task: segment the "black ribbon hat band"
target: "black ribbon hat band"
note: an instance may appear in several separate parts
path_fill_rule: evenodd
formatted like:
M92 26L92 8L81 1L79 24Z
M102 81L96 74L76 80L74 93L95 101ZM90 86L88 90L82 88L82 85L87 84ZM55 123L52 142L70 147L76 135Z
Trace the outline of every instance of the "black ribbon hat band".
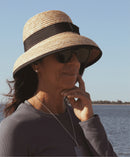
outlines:
M65 22L61 22L63 23L57 23L44 28L36 32L27 38L24 42L24 48L25 52L31 48L31 47L44 40L50 37L63 32L73 32L79 34L80 34L79 32L79 28L75 25L71 23Z

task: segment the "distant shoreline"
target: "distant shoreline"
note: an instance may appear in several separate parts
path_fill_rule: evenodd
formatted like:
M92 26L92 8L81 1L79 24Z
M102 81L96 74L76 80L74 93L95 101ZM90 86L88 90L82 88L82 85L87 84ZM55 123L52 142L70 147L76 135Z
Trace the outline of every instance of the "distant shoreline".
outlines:
M103 100L98 100L96 101L92 101L92 104L95 105L130 105L130 102L128 101L123 101L119 100L115 101ZM0 106L4 106L6 103L1 101L0 104Z
M108 103L104 104L106 103L92 103L92 105L121 105L119 106L123 105L121 106L126 105L130 105L130 103L127 104L127 103L118 104L114 103L116 104L112 103L106 104Z
M98 104L103 105L101 104L106 105L104 104L109 105L128 105L126 104L130 105L130 102L126 101L117 100L117 101L101 100L96 100L98 101L92 101L92 104Z
M106 106L111 105L116 105L114 106L119 105L121 106L126 105L130 105L130 103L124 103L120 104L116 103L93 103L92 101L92 105L108 105ZM4 104L0 104L0 106L4 106Z

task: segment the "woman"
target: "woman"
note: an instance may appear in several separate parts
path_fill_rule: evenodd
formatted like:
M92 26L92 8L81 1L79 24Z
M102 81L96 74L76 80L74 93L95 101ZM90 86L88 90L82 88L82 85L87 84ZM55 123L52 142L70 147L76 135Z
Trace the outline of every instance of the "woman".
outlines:
M80 35L79 32L78 27L72 23L71 19L64 12L53 10L38 14L31 18L25 25L23 33L23 37L25 53L18 58L14 65L13 73L14 79L13 86L9 84L12 88L9 96L11 97L10 101L6 106L4 111L6 118L1 122L0 129L0 155L7 156L83 156L116 156L110 143L107 138L105 131L99 119L98 115L94 115L91 102L90 95L86 92L82 76L85 68L93 64L101 57L102 53L99 47L91 40ZM77 82L80 86L75 86Z

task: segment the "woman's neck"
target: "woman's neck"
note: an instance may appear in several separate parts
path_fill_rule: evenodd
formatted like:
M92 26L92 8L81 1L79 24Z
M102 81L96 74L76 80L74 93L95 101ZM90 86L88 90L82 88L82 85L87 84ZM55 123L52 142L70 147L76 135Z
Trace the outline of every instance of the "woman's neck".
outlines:
M64 103L64 98L65 97L61 96L60 92L57 91L48 93L49 92L39 91L41 90L37 91L35 95L31 98L27 100L33 105L33 107L37 109L37 110L41 110L47 113L49 113L47 109L45 108L47 107L52 113L56 114L60 114L65 112L66 107ZM44 107L45 104L46 107Z

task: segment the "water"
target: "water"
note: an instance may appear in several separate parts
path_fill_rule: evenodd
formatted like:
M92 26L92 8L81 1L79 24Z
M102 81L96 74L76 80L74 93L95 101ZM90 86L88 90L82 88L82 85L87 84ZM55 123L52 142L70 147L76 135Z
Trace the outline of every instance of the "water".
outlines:
M107 133L108 138L111 143L113 147L115 152L116 152L119 157L130 157L130 105L93 105L94 111L95 113L99 114L99 115Z
M113 147L115 152L117 153L118 157L130 157L130 105L93 105L94 112L99 115L102 122L104 126L107 133L108 138L111 143ZM0 115L0 121L2 120L1 113Z

